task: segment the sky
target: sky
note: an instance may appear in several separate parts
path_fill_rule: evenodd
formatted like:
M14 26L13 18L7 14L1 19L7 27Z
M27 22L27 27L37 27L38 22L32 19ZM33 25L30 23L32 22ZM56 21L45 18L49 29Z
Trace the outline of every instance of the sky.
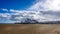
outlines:
M28 8L31 4L32 6L32 3L36 0L0 0L0 8L12 9L17 9L22 10Z
M59 16L60 12L60 0L0 0L0 23L12 23L24 21L26 20L26 18L37 20L39 22L52 21L60 21L60 14Z

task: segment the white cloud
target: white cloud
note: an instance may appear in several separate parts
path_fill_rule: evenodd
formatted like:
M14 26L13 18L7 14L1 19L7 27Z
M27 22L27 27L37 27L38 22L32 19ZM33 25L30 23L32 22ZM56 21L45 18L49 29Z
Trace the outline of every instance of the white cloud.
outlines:
M28 9L33 10L41 10L39 11L43 10L41 11L45 10L43 11L47 10L58 11L60 11L60 0L42 0L44 1L37 0L40 1L36 3Z
M10 23L9 18L10 20L10 14L8 13L0 13L0 23Z
M12 13L8 14L10 13L6 14L0 14L0 16L6 17L10 19L9 20L13 21L14 22L20 22L24 20L25 20L25 18L35 19L36 20L40 22L51 21L56 21L60 20L60 16L57 14L60 14L60 0L42 0L44 1L36 0L38 1L26 10L18 10L10 9L9 11ZM4 11L8 11L7 9L3 9ZM59 12L58 13L58 11L59 11Z
M10 14L8 13L2 14L4 13L0 13L0 17L6 17L6 18L10 17Z
M41 11L43 12L38 11L30 10L32 11L28 10L30 11L24 10L16 10L18 11L15 10L11 12L16 12L12 15L16 16L12 19L16 19L18 21L24 21L21 19L27 18L34 19L40 22L43 21L41 22L48 21L55 21L60 20L60 19L57 14L59 14L55 12L51 12L47 11L49 12ZM12 17L12 16L11 15L11 17Z
M8 9L3 8L2 10L4 11L8 11Z
M6 21L10 20L10 22L20 22L26 19L27 18L36 20L40 22L51 21L56 21L60 20L60 16L59 18L58 15L55 15L59 13L50 12L48 11L49 12L41 11L43 12L38 11L34 11L30 10L32 11L28 10L29 11L25 10L13 10L12 13L9 14L9 13L2 14L1 12L0 17L2 16L3 18L7 18L4 20L8 20Z

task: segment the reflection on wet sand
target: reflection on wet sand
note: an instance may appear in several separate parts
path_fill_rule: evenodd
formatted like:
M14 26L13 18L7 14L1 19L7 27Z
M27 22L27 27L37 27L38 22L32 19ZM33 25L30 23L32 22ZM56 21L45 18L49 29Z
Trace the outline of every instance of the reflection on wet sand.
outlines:
M0 24L0 34L60 34L60 25L58 24L3 24L5 25Z

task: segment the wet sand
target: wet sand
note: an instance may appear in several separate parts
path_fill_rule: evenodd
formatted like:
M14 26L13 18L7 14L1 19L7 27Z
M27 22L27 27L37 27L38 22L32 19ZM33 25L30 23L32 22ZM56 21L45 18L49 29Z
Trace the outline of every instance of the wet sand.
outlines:
M60 34L60 24L0 24L0 34Z

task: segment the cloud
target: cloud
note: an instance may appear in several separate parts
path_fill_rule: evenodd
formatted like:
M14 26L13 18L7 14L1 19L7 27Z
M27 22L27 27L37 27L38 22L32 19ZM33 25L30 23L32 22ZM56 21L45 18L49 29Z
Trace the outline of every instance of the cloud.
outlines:
M58 11L60 11L60 0L44 0L42 1L38 0L38 2L37 0L35 4L32 4L34 5L29 8L31 10L41 10L39 11L43 10L41 11L45 10L43 11L47 10Z
M0 17L1 18L0 22L3 18L3 22L7 23L6 22L7 20L9 24L9 20L12 24L12 21L14 23L15 22L19 22L27 20L25 19L27 18L38 21L39 22L52 21L56 21L60 20L60 16L57 14L60 14L60 12L56 12L48 11L40 11L28 10L15 10L11 9L14 10L10 12L12 13L6 13L2 14L1 12ZM6 20L6 21L5 22L5 20Z
M13 10L15 11L11 11L15 13L11 15L11 20L16 21L21 21L26 20L23 18L28 18L36 20L40 22L51 21L56 21L60 20L60 16L57 14L60 14L60 12L47 11L40 11L28 10Z
M9 22L10 16L10 14L8 13L0 13L0 23L7 23ZM8 21L8 22L7 22L7 21Z
M8 11L8 9L3 8L2 10L4 11Z
M37 0L36 3L35 3L30 7L26 9L28 10L16 10L12 9L8 10L7 9L3 9L3 11L10 11L11 13L0 14L0 18L3 19L1 18L2 16L5 20L9 21L8 20L11 22L19 22L27 20L25 19L27 18L32 19L33 21L33 19L38 21L39 22L52 21L60 21L60 14L59 16L60 12L60 5L59 7L60 3L60 0L44 0L40 1L42 0Z

